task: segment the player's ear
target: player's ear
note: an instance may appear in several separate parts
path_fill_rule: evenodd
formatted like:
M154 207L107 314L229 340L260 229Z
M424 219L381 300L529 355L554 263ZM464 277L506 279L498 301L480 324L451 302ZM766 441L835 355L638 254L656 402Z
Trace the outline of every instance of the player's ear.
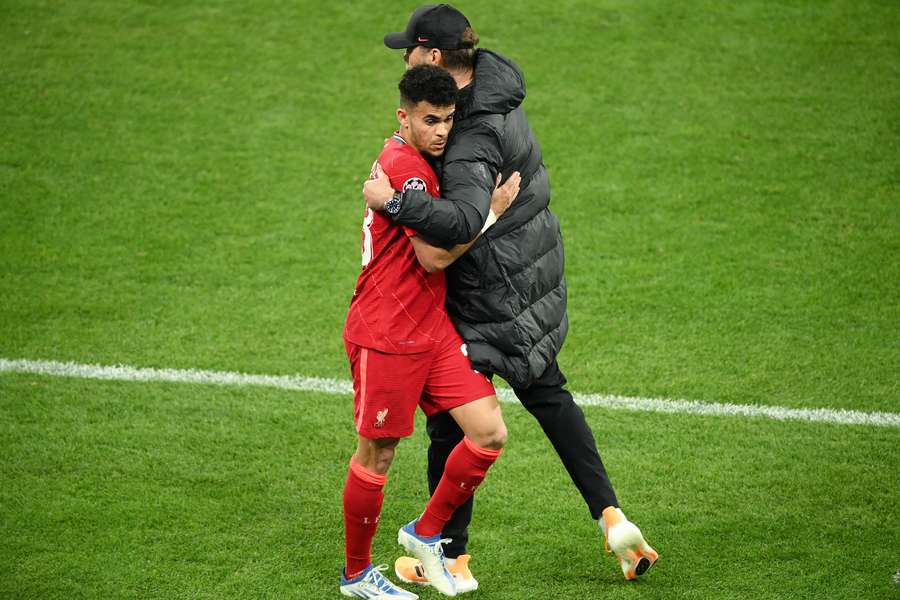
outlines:
M402 107L398 107L396 114L399 122L402 127L407 127L409 123L409 117L408 113L405 108L401 106Z
M431 48L428 52L427 57L428 63L437 66L443 66L443 61L442 50L435 48Z

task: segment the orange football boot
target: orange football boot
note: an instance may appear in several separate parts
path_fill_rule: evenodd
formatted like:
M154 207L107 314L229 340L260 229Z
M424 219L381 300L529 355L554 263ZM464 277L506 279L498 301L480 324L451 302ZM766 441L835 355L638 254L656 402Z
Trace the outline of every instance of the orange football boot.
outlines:
M605 538L605 545L607 552L614 553L619 561L625 580L633 580L642 575L658 560L658 554L644 539L640 529L626 518L620 509L613 507L608 507L603 511L603 515L600 520L600 526Z

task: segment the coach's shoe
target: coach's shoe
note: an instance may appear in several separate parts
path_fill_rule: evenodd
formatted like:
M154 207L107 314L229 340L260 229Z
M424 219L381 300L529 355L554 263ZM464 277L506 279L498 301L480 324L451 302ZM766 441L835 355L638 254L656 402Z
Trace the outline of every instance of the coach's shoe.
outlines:
M450 540L441 539L440 534L429 537L421 537L414 531L417 518L400 529L398 533L398 543L411 553L422 563L424 575L433 586L440 592L449 596L455 596L457 592L454 578L447 569L443 552L443 544Z
M397 586L381 575L381 571L387 570L387 565L381 565L374 567L370 564L361 574L351 580L346 579L343 569L340 580L340 591L344 596L362 598L374 600L417 600L418 596Z
M478 582L471 573L468 566L470 555L464 554L454 559L445 557L445 562L448 570L454 578L456 586L457 595L476 590L478 586ZM414 558L404 556L397 559L395 563L395 572L398 578L405 582L423 585L430 585L429 581L425 576L421 561Z
M619 508L609 507L603 511L603 515L600 520L600 526L605 538L607 551L614 553L619 561L625 580L633 580L645 573L658 560L658 553L646 543L639 528L626 518Z

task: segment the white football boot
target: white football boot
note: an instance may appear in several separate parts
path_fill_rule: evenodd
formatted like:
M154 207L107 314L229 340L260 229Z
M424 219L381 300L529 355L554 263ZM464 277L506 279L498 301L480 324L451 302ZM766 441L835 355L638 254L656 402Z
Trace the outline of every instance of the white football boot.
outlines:
M458 595L473 591L478 588L478 582L474 577L468 566L471 556L466 553L454 559L445 557L445 562L448 570L454 577ZM395 562L395 572L398 578L407 583L414 583L420 585L431 585L425 574L422 564L418 559L406 556L401 556Z
M440 534L426 538L418 535L415 531L416 519L401 528L398 533L398 543L415 556L422 564L425 576L434 588L443 594L449 596L457 596L457 590L453 575L447 569L443 552L443 544L450 540L441 539Z
M418 596L395 585L380 573L388 569L387 565L381 565L374 567L370 564L363 572L352 580L348 580L342 570L340 581L340 591L344 596L360 598L371 600L417 600Z

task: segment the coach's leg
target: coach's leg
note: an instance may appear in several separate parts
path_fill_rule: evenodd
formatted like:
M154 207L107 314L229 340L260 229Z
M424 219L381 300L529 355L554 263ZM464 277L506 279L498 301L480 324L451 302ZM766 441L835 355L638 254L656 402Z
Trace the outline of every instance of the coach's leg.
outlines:
M618 506L616 495L600 457L594 437L581 409L574 401L571 394L563 387L566 381L555 360L540 378L527 388L513 390L524 407L535 417L558 454L573 481L587 504L592 517L599 520L605 508Z
M430 441L427 458L428 462L428 481L430 494L434 494L443 474L446 461L453 449L462 441L464 433L449 412L441 412L428 417L426 423L426 428ZM445 556L449 558L455 558L466 553L468 538L468 526L472 518L473 498L468 498L453 514L445 526L442 533L443 537L451 539L450 543L444 546Z

